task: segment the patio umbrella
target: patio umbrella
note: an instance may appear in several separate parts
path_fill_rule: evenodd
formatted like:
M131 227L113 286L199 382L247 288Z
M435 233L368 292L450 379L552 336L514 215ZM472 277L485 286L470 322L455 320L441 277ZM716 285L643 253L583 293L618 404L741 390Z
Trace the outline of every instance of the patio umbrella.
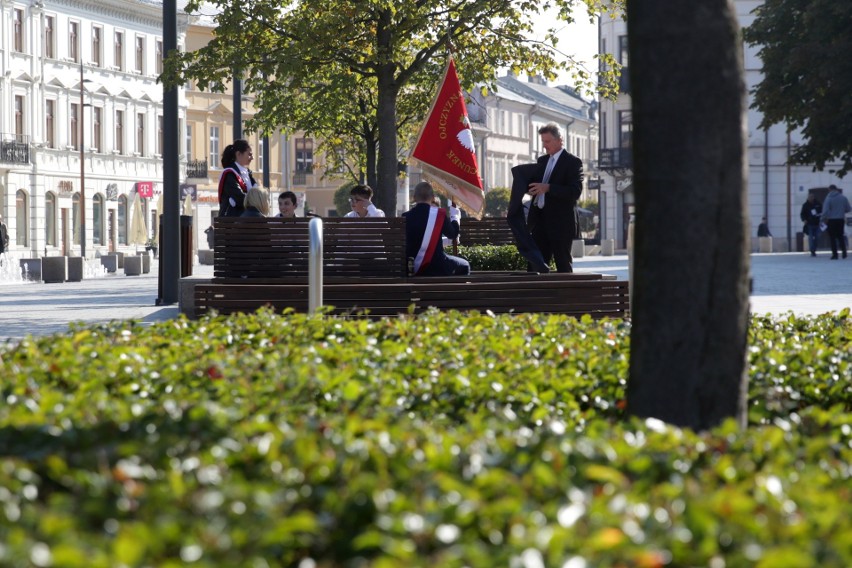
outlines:
M145 216L142 207L141 198L137 195L134 200L133 208L130 223L128 240L128 244L143 245L147 244L148 237L148 233Z
M187 192L187 194L183 203L183 215L193 216L193 209L192 198L191 193Z

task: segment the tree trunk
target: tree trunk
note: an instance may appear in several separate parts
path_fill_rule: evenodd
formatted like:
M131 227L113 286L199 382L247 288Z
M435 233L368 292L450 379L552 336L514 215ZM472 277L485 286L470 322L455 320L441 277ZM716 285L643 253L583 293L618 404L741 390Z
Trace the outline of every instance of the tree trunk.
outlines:
M633 112L634 189L636 201L630 374L627 390L628 412L657 419L702 431L732 416L745 425L747 388L746 357L749 264L746 195L746 160L745 98L739 30L733 5L726 0L672 3L667 0L645 0L627 3Z
M391 13L386 9L381 15L376 32L379 63L377 74L377 83L378 161L376 190L378 206L385 211L387 216L396 216L397 149L396 108L399 88L396 79L396 67L392 60L392 33L389 28Z
M365 148L366 170L366 182L370 187L375 188L378 186L377 181L377 148L378 144L372 132L365 134Z

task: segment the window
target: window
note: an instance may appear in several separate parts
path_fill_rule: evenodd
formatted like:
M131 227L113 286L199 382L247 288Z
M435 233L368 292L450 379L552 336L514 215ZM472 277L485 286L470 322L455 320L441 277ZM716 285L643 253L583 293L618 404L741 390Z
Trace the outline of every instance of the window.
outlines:
M117 213L118 219L118 245L127 245L127 214L128 210L127 197L124 195L120 195L118 199Z
M607 135L606 137L608 127L607 122L607 116L606 112L601 112L600 126L600 148L607 148Z
M164 56L164 48L162 39L155 42L156 58L156 71L157 75L162 74L164 67L164 62L163 64Z
M122 70L124 69L123 62L123 40L124 36L123 32L115 32L114 39L114 64L117 69Z
M72 197L72 242L79 245L81 243L80 234L80 193L74 193Z
M628 36L624 35L618 37L619 45L618 61L624 68L629 67L628 39Z
M29 244L27 239L29 214L28 216L28 197L25 191L19 189L16 193L16 239L14 244L25 247Z
M263 146L261 142L257 150L254 154L257 158L257 163L256 167L257 171L262 172L264 171L263 150Z
M185 151L187 160L192 160L192 140L193 130L191 124L187 123L185 130Z
M56 195L52 192L47 192L45 200L45 244L48 246L56 246Z
M162 115L158 115L157 119L158 123L157 124L158 128L157 135L157 153L162 156L164 152L163 144L164 146L164 118Z
M295 140L296 162L296 171L299 172L311 173L313 166L313 140L310 138L298 138Z
M124 111L118 109L115 114L115 143L114 141L115 150L120 154L124 154L123 138L124 140Z
M618 111L618 118L619 147L624 148L630 148L632 144L632 111Z
M137 113L137 123L136 148L136 152L143 156L145 155L144 147L145 135L145 113Z
M47 99L45 102L45 135L44 137L47 147L51 148L55 148L55 113L56 101Z
M135 71L139 73L143 73L144 57L144 45L145 41L144 37L138 36L136 37L135 66Z
M69 22L69 44L68 51L70 59L75 62L79 62L79 22Z
M19 95L14 96L15 112L15 134L20 137L24 135L24 97Z
M100 245L104 244L103 238L104 232L104 197L100 194L96 194L93 199L92 203L93 217L93 223L92 227L93 231L93 245Z
M95 152L103 152L102 137L102 117L103 109L100 107L93 107L92 109L93 145Z
M70 113L69 140L70 144L74 150L79 150L79 124L78 120L79 116L79 105L74 103L70 104Z
M211 167L216 167L219 163L219 127L210 127L210 150L209 154L210 162Z
M49 58L55 58L55 53L54 45L55 40L54 33L54 16L45 16L44 21L44 30L43 53L44 57Z
M14 51L21 53L24 51L24 13L23 9L15 9L13 12L13 33Z
M91 58L93 63L98 67L102 67L102 28L97 26L92 26L92 53Z

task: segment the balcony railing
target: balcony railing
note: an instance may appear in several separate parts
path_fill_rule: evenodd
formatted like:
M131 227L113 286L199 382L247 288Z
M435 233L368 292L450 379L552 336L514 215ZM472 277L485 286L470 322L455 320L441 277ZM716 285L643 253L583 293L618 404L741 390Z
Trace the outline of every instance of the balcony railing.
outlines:
M208 164L206 159L204 160L188 160L186 172L187 172L187 178L199 178L206 179L208 176Z
M632 160L632 148L610 148L608 149L601 149L599 159L599 169L604 171L615 170L627 170L632 169L633 165Z
M0 140L0 161L9 163L26 164L30 164L29 137L25 135L11 134L2 133L0 136L3 140Z
M303 171L298 171L293 173L293 185L297 186L301 186L306 185L307 172Z

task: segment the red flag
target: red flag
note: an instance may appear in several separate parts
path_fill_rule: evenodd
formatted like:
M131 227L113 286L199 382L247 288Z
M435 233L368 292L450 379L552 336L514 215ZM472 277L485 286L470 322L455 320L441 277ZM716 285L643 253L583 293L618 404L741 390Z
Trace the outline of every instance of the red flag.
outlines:
M463 95L453 59L450 57L444 78L421 130L411 156L412 160L419 164L426 175L436 188L443 191L470 214L479 218L484 204L484 194L475 153L473 137Z

